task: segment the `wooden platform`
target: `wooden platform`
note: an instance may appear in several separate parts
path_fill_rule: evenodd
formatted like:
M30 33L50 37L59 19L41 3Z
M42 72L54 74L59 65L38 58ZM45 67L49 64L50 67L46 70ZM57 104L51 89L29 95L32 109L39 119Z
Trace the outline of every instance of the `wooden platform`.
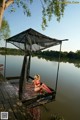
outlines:
M25 85L25 89L22 96L23 101L24 99L28 99L28 100L36 97L37 95L37 94L34 90L34 85L30 82L26 82ZM14 81L10 81L10 82L14 87L16 90L17 93L19 90L19 82L16 80L12 80Z
M25 120L30 119L31 116L27 113L27 110L25 106L24 107L22 103L18 98L18 96L13 86L12 86L7 82L1 82L0 85L0 112L8 112L9 114L9 120Z
M38 117L40 117L40 109L38 108L34 108L30 109L23 105L22 103L18 98L18 90L14 89L16 88L8 82L7 81L3 81L3 77L1 75L0 78L0 112L8 112L9 115L7 116L9 117L8 120L32 120L33 118L33 117L37 116L36 113L37 115L38 113ZM32 114L31 112L32 110Z
M34 90L34 84L30 81L29 81L25 83L25 89L22 95L22 103L28 107L30 108L33 107L39 106L45 104L47 104L49 102L55 101L55 94L56 94L54 90L51 88L50 88L52 92L52 93L45 92L41 94L42 93L36 93ZM14 87L16 90L17 92L19 89L19 81L17 80L11 80L10 82Z
M26 82L25 87L25 91L23 92L22 101L19 100L18 98L19 98L18 94L19 90L19 80L15 80L5 81L5 78L4 80L3 76L0 75L0 112L8 112L9 114L9 120L33 120L31 119L35 118L34 120L40 119L40 111L39 107L36 107L42 105L43 105L54 100L55 100L55 91L52 92L52 94L48 93L44 94L41 95L40 93L38 96L38 94L34 92L34 84L33 86L32 82ZM39 118L36 118L37 117Z

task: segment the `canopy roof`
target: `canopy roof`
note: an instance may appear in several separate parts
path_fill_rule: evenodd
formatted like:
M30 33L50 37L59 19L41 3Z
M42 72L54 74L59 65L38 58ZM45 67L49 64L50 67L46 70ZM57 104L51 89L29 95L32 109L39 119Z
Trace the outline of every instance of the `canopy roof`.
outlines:
M6 40L7 42L11 43L17 47L25 51L35 52L41 50L45 49L49 47L54 46L59 44L63 41L65 40L59 40L54 38L51 38L40 33L36 31L31 28L18 34ZM64 39L66 40L68 39Z

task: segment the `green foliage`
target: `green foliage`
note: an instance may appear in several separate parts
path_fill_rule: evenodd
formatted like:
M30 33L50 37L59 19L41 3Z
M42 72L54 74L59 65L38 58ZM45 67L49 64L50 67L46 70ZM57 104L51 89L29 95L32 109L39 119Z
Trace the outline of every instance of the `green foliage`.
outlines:
M70 51L69 53L67 52L61 52L61 56L60 61L62 62L64 62L67 63L65 62L74 63L75 67L76 67L80 68L80 50L77 50L75 53ZM57 51L50 51L46 50L48 51L42 51L44 52L39 51L35 53L32 54L33 58L34 56L38 56L38 58L42 58L47 60L48 62L48 60L51 61L59 61L59 52ZM24 51L23 51L19 49L7 48L2 48L4 47L0 48L0 54L4 55L2 54L13 55L24 55Z
M24 55L24 52L22 50L13 48L6 48L2 47L1 49L0 47L0 54L1 54L4 55L2 54L13 55Z
M11 7L11 12L15 12L15 7L13 6L17 5L17 7L22 7L23 11L24 14L28 16L31 16L31 12L29 8L29 4L30 4L34 1L32 0L14 0L14 2Z
M61 58L60 56L60 62L64 62L67 63L65 62L73 63L75 67L80 68L80 50L78 50L75 52L70 51L69 53L67 52L61 52L60 54ZM46 50L48 51L44 51L42 52L40 51L32 55L34 56L38 56L38 58L46 59L48 61L59 61L59 52L57 51L50 51ZM78 53L77 54L77 52L78 52Z
M80 50L78 50L77 49L76 54L80 55Z
M0 31L0 40L5 39L7 39L10 35L10 30L9 25L7 21L7 19L6 21L4 17L2 23L2 25Z
M46 26L47 28L47 21L50 21L52 17L53 13L56 17L58 22L59 20L60 22L61 16L63 16L66 4L66 0L43 0L42 2L41 0L42 8L42 16L43 14L42 21L42 27L44 30Z
M42 7L42 29L44 30L48 25L47 26L48 21L50 21L54 13L55 17L56 15L57 21L60 21L62 15L63 17L64 13L64 12L66 4L66 0L40 0ZM12 6L11 12L14 12L15 11L15 7L13 6L17 5L17 7L22 7L24 14L28 16L31 16L31 12L29 6L33 1L34 0L14 0L14 4ZM35 0L34 2L36 2Z
M59 55L60 53L61 59L76 59L80 60L80 50L77 50L75 53L71 51L69 53L67 52L63 52L59 53L58 51L51 51L53 50L50 51L46 50L48 51L38 52L34 55L36 55L46 58L44 57L52 59L51 58L53 59L54 58L59 58Z

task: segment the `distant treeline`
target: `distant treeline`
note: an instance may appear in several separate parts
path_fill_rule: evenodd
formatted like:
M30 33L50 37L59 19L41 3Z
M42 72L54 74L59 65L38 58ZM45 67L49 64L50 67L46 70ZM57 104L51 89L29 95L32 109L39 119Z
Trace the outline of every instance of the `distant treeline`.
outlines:
M3 54L12 55L23 55L24 53L22 50L18 49L10 48L6 48L2 47L1 49L0 47L0 54L5 55Z
M32 54L33 57L36 56L39 58L45 59L51 61L59 61L59 53L60 55L60 60L61 62L65 62L74 63L75 67L76 67L80 68L80 50L78 50L75 52L69 51L71 52L61 52L61 53L57 51L52 51L46 50L48 51L40 51ZM5 54L10 55L24 55L24 52L23 51L19 49L7 48L0 48L0 54L5 55Z
M57 51L54 51L50 50L52 51L46 50L48 51L37 52L36 55L41 56L45 58L59 58L59 53L62 60L63 59L76 59L80 60L80 50L78 50L75 52L69 51L71 52L61 52L61 53Z
M54 59L52 58L59 58L59 53L60 55L60 57L63 59L76 59L80 60L80 50L78 50L75 52L69 51L71 52L61 52L61 53L58 51L54 51L50 50L52 51L46 50L48 51L41 51L34 53L33 54L34 57L35 55L39 57L48 58L52 59L50 58ZM23 51L19 49L9 48L2 48L4 47L0 48L0 54L6 54L10 55L8 54L13 55L24 55L24 52Z

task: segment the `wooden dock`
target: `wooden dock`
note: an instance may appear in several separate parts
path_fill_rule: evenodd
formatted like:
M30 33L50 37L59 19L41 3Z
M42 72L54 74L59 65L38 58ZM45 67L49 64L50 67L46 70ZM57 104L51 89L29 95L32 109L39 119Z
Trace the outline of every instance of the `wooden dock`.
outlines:
M8 112L8 120L32 120L33 116L29 111L31 110L29 109L25 106L24 106L20 100L18 98L18 92L13 85L12 85L7 81L3 81L3 78L0 74L0 112ZM38 110L39 112L38 113L40 117L40 113L39 109L36 108L35 112L36 111ZM33 109L32 109L33 111L35 110Z
M34 84L31 82L26 82L25 85L25 90L23 92L22 96L22 100L19 100L19 82L18 78L17 80L9 80L11 81L5 80L5 79L0 73L0 112L8 112L9 114L9 119L7 120L32 120L34 117L34 120L40 119L40 108L38 106L42 105L42 106L47 103L52 102L55 100L55 92L54 90L50 88L52 91L52 93L45 93L39 94L34 92Z

